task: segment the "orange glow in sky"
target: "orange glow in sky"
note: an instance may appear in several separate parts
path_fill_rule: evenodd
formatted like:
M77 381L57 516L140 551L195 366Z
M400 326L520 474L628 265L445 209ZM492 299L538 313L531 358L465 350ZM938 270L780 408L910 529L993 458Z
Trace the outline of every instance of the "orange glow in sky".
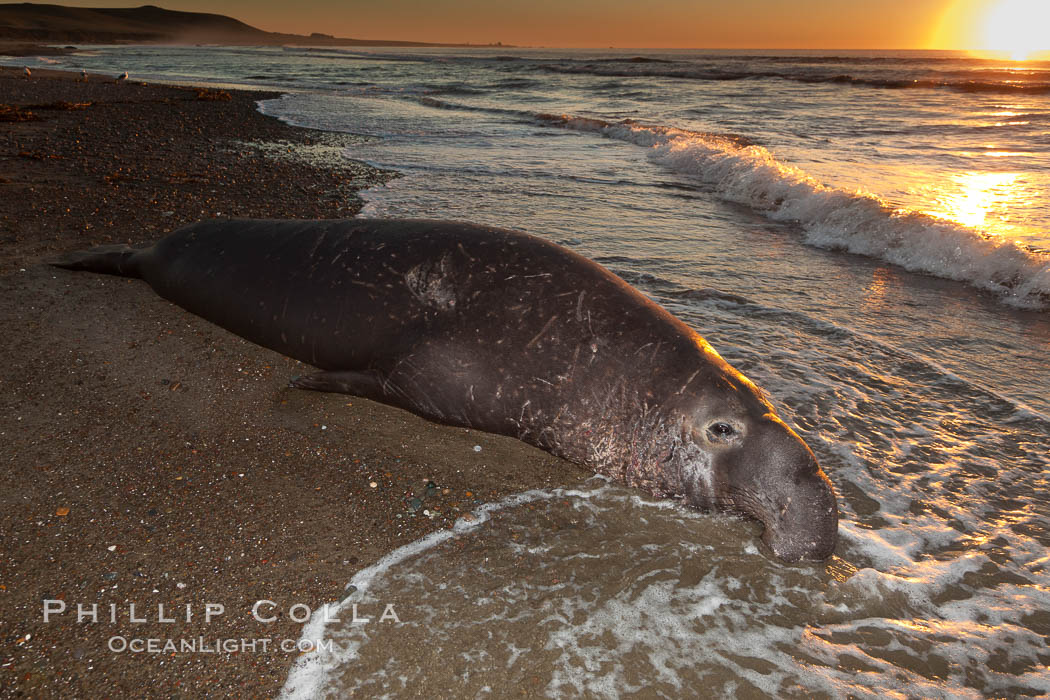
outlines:
M500 42L522 46L627 48L880 49L954 49L995 51L1025 59L1033 51L1050 49L1050 6L1050 0L881 0L877 2L834 2L827 0L647 0L499 0L385 0L381 2L348 2L344 0L228 0L217 5L213 0L152 0L167 9L225 14L267 31L301 34L320 32L346 38L485 44ZM146 0L56 0L62 4L93 7L135 7Z

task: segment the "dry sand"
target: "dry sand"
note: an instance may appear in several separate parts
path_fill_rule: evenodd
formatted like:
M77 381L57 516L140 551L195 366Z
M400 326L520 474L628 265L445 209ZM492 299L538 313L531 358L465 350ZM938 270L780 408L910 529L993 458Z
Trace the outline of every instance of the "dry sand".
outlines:
M578 482L585 472L516 441L467 430L438 426L404 412L353 397L290 390L286 379L310 368L242 340L159 298L141 281L57 270L41 262L58 252L105 243L150 241L183 224L216 215L301 218L353 216L360 204L351 192L387 176L362 164L336 168L292 157L308 144L323 155L339 137L292 128L257 113L254 102L269 95L115 83L94 75L86 84L67 74L35 71L31 80L9 67L0 70L0 345L0 633L3 641L0 697L270 697L279 689L296 654L276 649L281 640L298 638L301 626L288 618L293 604L315 607L339 597L352 574L394 548L443 527L476 504L524 489ZM204 641L256 639L256 650L231 653L111 652L113 638ZM440 488L422 501L432 518L411 510L408 500L431 480ZM275 602L276 621L265 625L252 617L252 605L262 599ZM44 600L61 600L68 610L44 623ZM98 606L98 622L77 621L77 606ZM224 613L205 623L205 604L224 605ZM176 623L159 622L158 603Z

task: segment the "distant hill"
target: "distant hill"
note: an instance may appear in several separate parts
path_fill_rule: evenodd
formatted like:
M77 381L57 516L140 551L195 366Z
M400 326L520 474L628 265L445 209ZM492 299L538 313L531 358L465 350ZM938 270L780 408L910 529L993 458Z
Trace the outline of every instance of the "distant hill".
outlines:
M255 45L302 44L332 46L440 46L419 42L346 39L318 33L309 36L266 32L230 17L216 14L173 11L150 5L133 8L85 8L33 3L0 4L0 40L51 43L153 43Z

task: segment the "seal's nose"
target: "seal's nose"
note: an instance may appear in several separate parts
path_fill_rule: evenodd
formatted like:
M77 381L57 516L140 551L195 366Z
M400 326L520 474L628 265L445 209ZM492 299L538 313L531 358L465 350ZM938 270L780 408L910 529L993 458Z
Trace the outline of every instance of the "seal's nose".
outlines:
M815 473L800 475L793 488L783 492L779 510L767 525L762 539L779 559L789 562L804 560L824 560L831 556L837 543L838 519L837 503L832 486L825 474L817 468Z
M762 539L781 560L792 562L803 560L824 560L832 554L837 543L838 525L838 510L836 497L831 482L821 469L813 453L799 435L775 415L769 417L769 421L756 441L756 447L766 458L759 477L773 510L763 522L767 525Z

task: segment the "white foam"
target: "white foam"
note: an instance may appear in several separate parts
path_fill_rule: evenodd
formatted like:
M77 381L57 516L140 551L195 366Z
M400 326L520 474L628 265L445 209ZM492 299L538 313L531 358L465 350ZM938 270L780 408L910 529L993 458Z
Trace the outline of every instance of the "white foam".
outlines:
M456 520L452 528L435 532L390 552L377 562L354 575L346 587L352 593L341 601L320 606L304 626L300 641L304 643L315 644L324 639L327 622L338 620L340 611L352 604L353 592L366 592L374 581L388 572L391 568L456 536L472 530L489 520L493 512L541 500L570 497L585 499L592 498L605 490L608 479L597 476L587 482L605 482L596 489L567 489L533 490L509 496L498 502L483 504L467 515ZM354 657L355 647L348 647L345 654L327 650L322 647L313 653L300 656L292 667L279 697L286 700L308 700L320 696L328 681L329 673Z
M292 668L279 697L290 699L307 699L319 697L328 675L342 660L338 655L320 650L300 656ZM377 563L358 572L347 585L347 589L367 590L372 581L398 563L429 549L454 536L454 530L441 530L397 549L380 559ZM328 621L338 619L340 610L347 605L351 596L347 596L343 601L324 605L316 609L304 627L300 640L311 644L323 639ZM458 527L463 518L455 523ZM483 521L479 520L474 526ZM462 528L469 529L469 525Z
M877 698L889 693L927 697L977 697L1048 686L1043 639L1027 618L1050 606L1050 594L1037 573L1033 582L978 584L998 563L986 552L970 551L939 558L924 550L950 536L920 519L905 526L894 514L882 511L891 524L873 538L848 519L841 524L847 540L872 542L879 568L862 568L845 580L821 585L819 576L770 563L748 566L728 549L712 553L696 536L717 531L715 518L693 523L687 509L668 515L666 501L648 501L622 488L603 484L600 488L532 491L481 507L449 529L398 550L354 577L352 583L370 591L354 600L370 606L395 591L413 604L415 616L394 630L343 625L326 630L336 649L305 656L293 669L281 697L316 697L325 693L364 692L397 696L424 681L427 671L417 666L415 656L397 658L398 642L453 660L458 670L441 674L441 683L464 681L478 693L492 692L487 679L538 674L549 697L616 697L657 687L664 696L689 692L701 677L712 694L759 693L775 698L786 690ZM500 509L542 501L547 504L502 515L494 535L511 553L506 557L476 541L473 577L454 578L465 565L445 551L425 553L436 544L474 530ZM634 522L652 518L658 542L631 541L629 561L621 559L624 509ZM630 573L616 578L620 583L596 594L596 583L607 581L598 568L580 561L598 557ZM541 537L548 546L540 556L526 557L538 541L535 517L559 524ZM1034 540L1024 559L1030 570L1045 567L1045 556ZM324 625L310 623L302 637L319 643ZM910 539L905 533L916 522L922 532ZM517 576L520 566L528 567L533 576ZM580 532L594 538L580 545ZM996 537L1008 537L1006 524Z

